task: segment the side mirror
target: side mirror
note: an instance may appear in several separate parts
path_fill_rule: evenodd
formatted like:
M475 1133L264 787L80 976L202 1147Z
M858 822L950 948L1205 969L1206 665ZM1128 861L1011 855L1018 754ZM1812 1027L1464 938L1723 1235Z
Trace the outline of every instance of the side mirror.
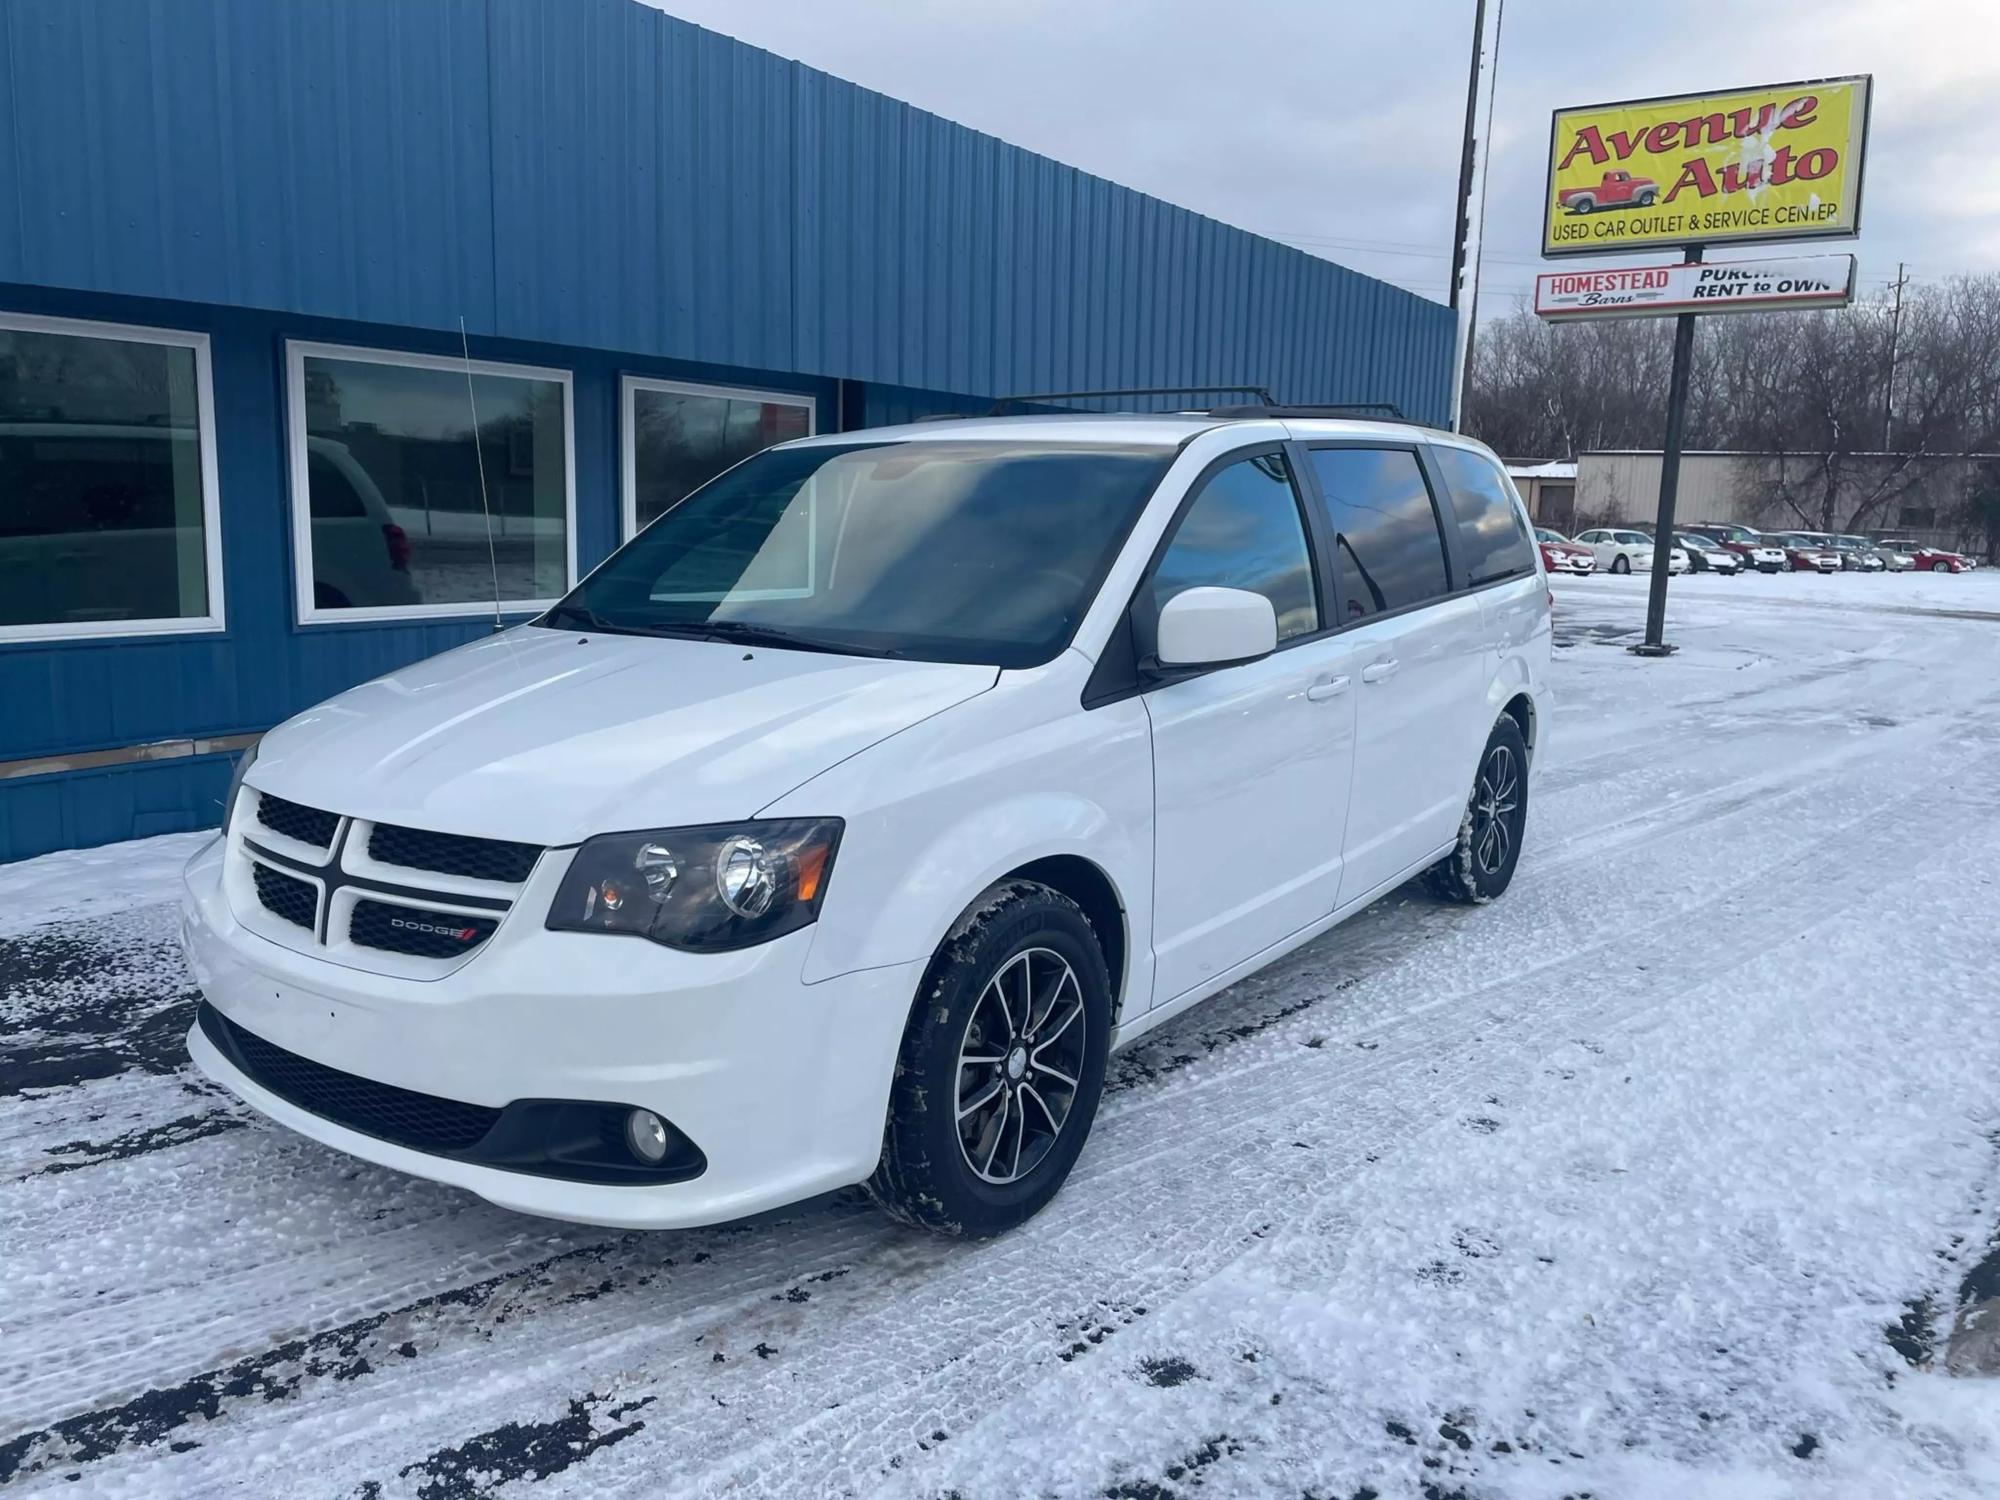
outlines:
M1265 596L1245 590L1220 587L1193 587L1175 595L1163 606L1158 617L1156 655L1162 667L1204 667L1247 661L1269 655L1277 646L1277 623L1274 607Z

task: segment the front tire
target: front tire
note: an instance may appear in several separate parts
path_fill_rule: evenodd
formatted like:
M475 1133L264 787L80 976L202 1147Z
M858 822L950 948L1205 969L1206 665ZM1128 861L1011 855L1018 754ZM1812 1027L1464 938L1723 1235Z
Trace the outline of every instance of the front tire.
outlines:
M866 1188L879 1205L902 1222L943 1234L982 1238L1013 1228L1043 1208L1062 1186L1087 1140L1102 1088L1111 1030L1111 984L1099 940L1083 911L1065 895L1037 882L1010 879L983 892L946 938L926 972L899 1054L880 1163Z
M1949 564L1942 561L1932 563L1932 571L1936 573L1947 573L1951 571Z
M1624 575L1631 573L1631 565L1628 557L1621 553L1613 559L1610 571L1615 574Z
M1517 865L1527 810L1527 746L1517 721L1507 713L1498 720L1483 751L1454 850L1424 873L1432 893L1459 904L1483 904L1506 892Z

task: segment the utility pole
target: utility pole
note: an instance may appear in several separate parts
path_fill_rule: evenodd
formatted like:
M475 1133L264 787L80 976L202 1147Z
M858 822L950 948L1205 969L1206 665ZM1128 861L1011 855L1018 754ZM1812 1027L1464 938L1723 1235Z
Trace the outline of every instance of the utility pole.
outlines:
M1470 66L1463 127L1461 157L1454 221L1454 234L1448 292L1448 304L1455 312L1459 305L1470 225L1469 209L1473 176L1478 87L1484 30L1485 0L1476 0Z
M1893 388L1899 349L1900 324L1903 307L1903 292L1908 279L1904 262L1898 262L1898 278L1893 284L1895 295L1888 355L1888 364L1884 395L1884 416L1882 450L1886 452L1892 450Z
M1480 249L1483 236L1485 190L1489 169L1494 80L1505 0L1496 5L1490 57L1486 37L1486 0L1476 0L1471 58L1461 152L1461 167L1448 300L1457 317L1451 399L1451 429L1462 428L1476 318ZM1482 68L1487 76L1487 107L1484 133L1479 130L1478 107ZM1460 306L1468 258L1471 263L1470 297ZM1472 209L1476 181L1478 210Z

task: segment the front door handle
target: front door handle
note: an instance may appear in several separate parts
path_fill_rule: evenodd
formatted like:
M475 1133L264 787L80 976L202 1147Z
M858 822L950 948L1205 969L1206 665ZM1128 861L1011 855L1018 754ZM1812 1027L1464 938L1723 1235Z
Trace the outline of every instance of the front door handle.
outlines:
M1399 662L1395 659L1386 659L1374 662L1363 668L1361 675L1364 683L1377 683L1394 675L1399 669Z
M1351 681L1349 676L1343 674L1323 679L1312 684L1307 690L1306 696L1309 701L1325 701L1343 693L1349 688Z

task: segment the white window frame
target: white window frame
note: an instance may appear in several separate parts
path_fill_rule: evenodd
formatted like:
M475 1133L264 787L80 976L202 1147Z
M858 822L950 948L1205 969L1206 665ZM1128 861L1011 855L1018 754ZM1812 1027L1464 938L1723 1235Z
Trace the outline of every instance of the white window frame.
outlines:
M199 469L202 494L206 596L206 612L199 616L136 620L72 621L0 626L0 643L99 639L144 636L219 633L226 628L218 472L210 341L207 333L0 311L0 329L85 337L191 349L195 357Z
M493 615L497 604L492 599L401 605L320 608L314 604L304 379L304 362L308 357L443 371L463 378L467 374L551 381L560 385L563 395L565 562L564 593L577 582L577 532L574 376L569 370L345 344L290 340L286 342L287 463L290 478L295 618L302 625L477 617ZM507 614L537 614L557 602L560 595L539 599L498 601L497 611Z
M628 374L621 376L620 395L621 493L620 543L631 539L637 533L636 492L636 393L642 391L721 398L803 408L807 414L807 436L817 435L817 400L812 396L798 393L688 382Z

